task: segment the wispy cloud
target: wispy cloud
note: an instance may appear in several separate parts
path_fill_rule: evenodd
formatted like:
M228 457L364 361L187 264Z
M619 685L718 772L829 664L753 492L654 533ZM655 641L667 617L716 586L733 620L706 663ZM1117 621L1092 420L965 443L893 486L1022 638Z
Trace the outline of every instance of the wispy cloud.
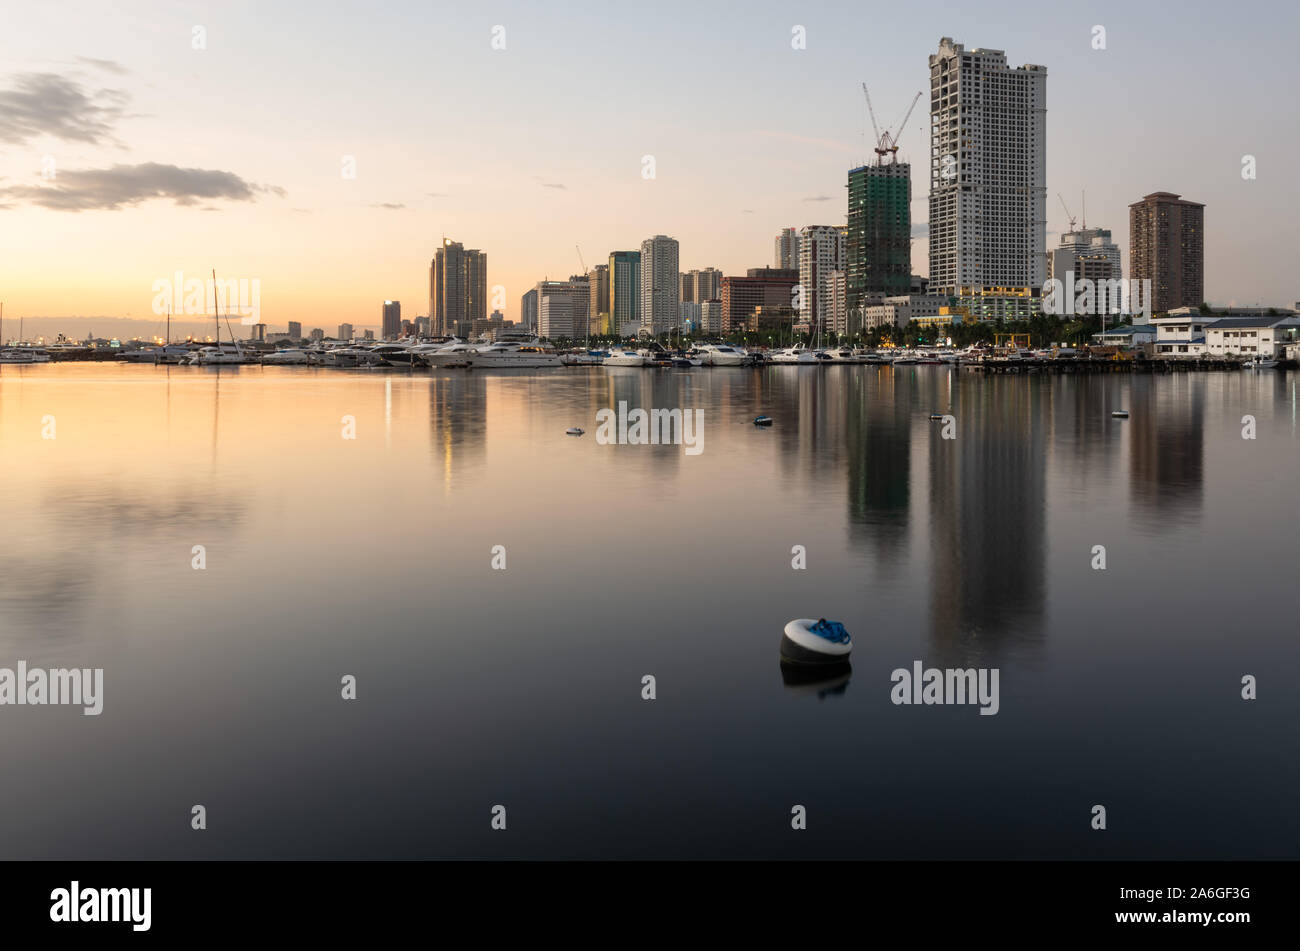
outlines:
M106 89L90 92L75 80L49 73L29 73L16 76L11 87L0 89L0 142L22 144L41 135L48 135L62 140L96 144L112 140L113 126L122 117L129 98L124 92Z
M813 196L802 199L805 202L823 202L832 200L831 196L826 196L823 195L819 196Z
M554 189L563 190L567 190L566 185L559 183L550 183L542 182L543 187Z
M371 204L370 207L379 209L394 210L406 209L406 205L403 203L381 202Z
M157 198L170 199L179 206L189 206L210 200L253 201L261 194L286 195L282 188L251 183L229 171L185 168L155 162L135 165L118 165L105 169L62 171L52 184L39 186L19 185L0 188L0 208L7 208L16 203L25 203L56 211L117 210Z
M928 222L912 223L911 230L911 236L915 237L928 236L929 228Z
M117 75L126 75L131 71L115 61L83 56L77 56L77 61L101 70Z

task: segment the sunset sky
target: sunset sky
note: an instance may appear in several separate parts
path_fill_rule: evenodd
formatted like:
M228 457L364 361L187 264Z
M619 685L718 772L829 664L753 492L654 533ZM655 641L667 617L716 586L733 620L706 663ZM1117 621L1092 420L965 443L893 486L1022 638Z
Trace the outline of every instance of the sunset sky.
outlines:
M505 285L506 317L517 318L520 295L542 277L562 278L594 264L659 232L680 240L682 269L715 266L730 274L771 263L773 237L781 227L844 222L846 171L866 160L871 132L859 83L867 81L882 124L896 124L914 94L928 87L927 59L944 35L964 44L1005 50L1012 65L1038 63L1048 67L1048 247L1066 226L1058 191L1077 216L1086 187L1088 224L1112 228L1128 262L1127 204L1161 189L1206 203L1206 293L1213 302L1291 304L1300 299L1293 260L1300 238L1293 42L1300 22L1295 6L1261 2L1160 4L1076 4L650 3L98 3L10 4L0 31L0 288L6 325L25 317L30 335L69 331L121 334L162 332L152 308L154 282L174 275L260 280L262 319L276 332L292 319L332 333L340 322L376 327L384 298L400 299L407 319L427 313L427 265L442 235L488 252L488 285ZM913 271L925 275L928 114L923 97L902 137L902 157L913 161ZM1258 180L1242 180L1242 156L1256 156ZM1092 49L1093 25L1106 27L1106 50ZM795 25L806 27L807 49L791 49ZM655 156L656 178L642 178L642 156ZM344 156L355 156L356 179L342 175ZM505 50L491 48L497 25L505 27ZM194 49L195 26L204 28L206 49Z

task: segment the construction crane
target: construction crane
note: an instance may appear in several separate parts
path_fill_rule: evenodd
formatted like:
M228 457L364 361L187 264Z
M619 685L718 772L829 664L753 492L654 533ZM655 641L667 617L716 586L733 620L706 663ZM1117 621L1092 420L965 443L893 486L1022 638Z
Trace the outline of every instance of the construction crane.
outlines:
M1058 198L1066 214L1069 224L1069 229L1068 233L1074 233L1077 218L1071 214L1065 203L1062 195L1058 191Z
M897 161L897 154L899 147L897 141L900 135L922 94L918 92L912 101L903 118L894 131L886 130L882 135L877 122L867 86L863 81L862 86L877 144L874 150L877 156L876 165L895 164ZM888 156L889 162L885 161Z

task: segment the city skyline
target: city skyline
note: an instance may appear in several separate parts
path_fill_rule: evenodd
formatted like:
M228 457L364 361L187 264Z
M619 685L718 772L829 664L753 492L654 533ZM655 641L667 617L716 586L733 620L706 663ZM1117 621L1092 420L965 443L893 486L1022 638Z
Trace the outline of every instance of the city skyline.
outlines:
M416 37L432 15L413 6L379 12L369 25L311 7L314 46L258 21L251 5L211 14L203 50L191 48L195 15L130 7L117 25L67 26L54 11L23 10L0 45L7 55L0 96L11 117L0 123L0 290L7 320L26 319L32 334L73 328L70 318L162 320L150 310L153 280L178 272L261 281L261 321L277 331L286 325L375 327L382 300L427 300L429 263L444 235L492 256L486 284L504 286L505 318L518 321L521 296L543 279L564 280L590 265L659 233L679 241L681 272L714 267L731 277L771 264L773 240L782 228L844 223L846 173L867 162L872 138L859 83L866 80L883 124L890 124L928 83L927 61L944 35L967 47L1003 50L1009 64L1047 67L1047 248L1068 226L1055 192L1072 205L1086 188L1089 225L1107 229L1128 256L1128 206L1155 191L1175 192L1207 204L1205 294L1215 304L1288 304L1297 299L1282 258L1300 233L1293 216L1298 187L1283 171L1298 134L1289 124L1263 122L1264 112L1285 112L1282 45L1298 14L1259 6L1253 44L1218 30L1220 58L1252 69L1224 85L1205 72L1181 70L1180 95L1118 116L1094 109L1185 60L1207 26L1230 15L1205 4L1184 20L1105 3L1080 20L1028 4L994 4L998 13L865 12L838 3L798 9L767 3L743 23L719 11L690 9L697 30L687 37L665 24L641 23L645 48L606 53L596 39L627 24L616 14L583 23L509 5L479 23L461 22L436 41L442 83L477 85L474 104L437 100L447 114L419 106L435 83L419 75ZM599 146L578 148L553 124L567 100L600 95L600 75L645 68L666 50L674 66L635 108L607 116ZM927 276L927 175L913 176L912 272ZM900 135L900 159L923 169L929 153L929 113L922 105ZM661 119L701 93L728 104L727 114L703 124ZM377 78L345 54L367 54L381 41L393 44L392 73ZM297 72L271 89L230 73L240 63L259 73ZM576 44L592 62L553 69L553 54ZM855 45L853 26L871 23L871 41ZM1106 49L1092 49L1093 25L1106 26ZM1245 155L1257 158L1258 179L1241 177ZM503 24L505 49L491 48L493 26ZM806 48L794 49L794 27L805 28ZM1257 42L1260 35L1277 38L1275 56ZM691 66L708 49L707 74ZM177 314L174 327L204 321ZM343 177L350 156L356 178Z

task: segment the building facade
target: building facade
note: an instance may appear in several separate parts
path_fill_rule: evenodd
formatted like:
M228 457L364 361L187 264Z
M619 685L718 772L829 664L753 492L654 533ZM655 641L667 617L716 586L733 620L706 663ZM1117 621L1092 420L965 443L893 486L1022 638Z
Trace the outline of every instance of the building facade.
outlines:
M750 318L758 307L764 307L769 313L778 308L791 309L794 289L801 282L798 269L755 268L748 270L746 276L728 276L723 278L721 296L721 332L726 333L747 328Z
M401 306L399 301L386 300L383 304L381 320L381 338L386 339L395 339L401 335Z
M931 182L929 204L929 277L932 290L981 304L971 315L981 317L1033 312L1046 276L1046 195L1045 172L1046 67L1032 65L1010 68L1002 50L966 49L945 36L929 61L931 81Z
M797 269L799 265L799 237L795 228L784 228L775 239L773 267L777 269Z
M643 241L641 247L641 330L654 336L677 329L679 319L680 274L679 269L679 242L665 235L657 235Z
M832 273L844 270L845 244L844 233L840 226L814 225L801 228L799 232L799 270L802 299L801 315L815 332L820 328L823 332L828 329L831 311L831 294L830 281Z
M521 298L520 321L522 327L531 331L536 331L538 318L538 290L534 288L525 293Z
M353 339L354 335L354 326L350 323L343 323L339 325L337 333L337 339L345 341L349 341Z
M857 316L865 299L903 295L909 292L911 277L911 224L910 213L911 191L910 164L896 162L859 167L848 172L848 195L846 253L846 309Z
M1197 307L1204 301L1204 204L1180 199L1180 195L1157 191L1130 205L1130 277L1137 281L1151 280L1151 310L1160 314L1184 306Z
M590 298L588 308L588 318L593 334L609 334L610 294L609 266L605 264L597 264L587 275L590 292Z
M487 317L487 254L476 249L465 249L461 243L445 238L443 244L437 251L430 268L430 314L432 330L435 335L469 334L473 320Z
M634 325L639 329L641 320L641 255L639 251L611 251L608 265L609 277L609 294L610 334L626 335L628 328Z

